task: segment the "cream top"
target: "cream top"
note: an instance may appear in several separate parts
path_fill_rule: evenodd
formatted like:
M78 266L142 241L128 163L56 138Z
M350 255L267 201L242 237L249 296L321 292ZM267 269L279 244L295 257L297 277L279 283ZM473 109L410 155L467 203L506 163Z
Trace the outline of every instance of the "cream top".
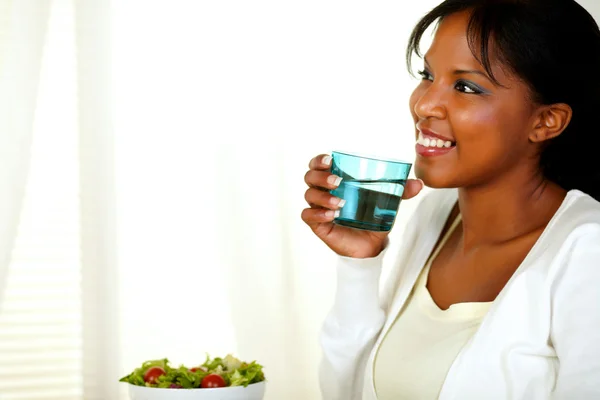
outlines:
M459 214L432 254L422 271L414 287L408 300L383 340L376 355L374 366L374 382L378 400L418 399L422 400L437 399L449 369L458 353L476 331L492 302L476 303L460 303L452 305L446 310L440 309L432 298L427 288L428 273L433 261L462 219Z

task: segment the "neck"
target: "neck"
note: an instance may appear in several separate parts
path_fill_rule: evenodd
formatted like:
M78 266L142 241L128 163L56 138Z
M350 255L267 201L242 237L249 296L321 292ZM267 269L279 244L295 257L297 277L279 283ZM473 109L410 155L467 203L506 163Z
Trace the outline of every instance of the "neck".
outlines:
M485 245L491 245L504 243L523 236L545 227L562 203L567 192L552 182L546 180L538 174L525 174L520 171L504 178L484 185L459 189L459 206L463 222L463 246L465 250Z

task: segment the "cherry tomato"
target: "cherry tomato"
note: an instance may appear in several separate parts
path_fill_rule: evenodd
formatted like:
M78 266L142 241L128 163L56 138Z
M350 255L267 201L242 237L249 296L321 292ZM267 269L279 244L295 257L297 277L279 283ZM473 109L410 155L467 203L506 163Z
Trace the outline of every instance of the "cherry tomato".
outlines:
M144 380L146 383L155 384L157 383L157 379L161 376L166 374L165 370L163 368L156 366L150 368L145 372L144 376Z
M207 372L207 368L202 366L197 366L199 367L194 367L190 369L190 372L194 372L199 371Z
M210 374L203 378L203 379L201 383L201 388L215 388L226 387L226 385L225 381L220 375L216 374Z

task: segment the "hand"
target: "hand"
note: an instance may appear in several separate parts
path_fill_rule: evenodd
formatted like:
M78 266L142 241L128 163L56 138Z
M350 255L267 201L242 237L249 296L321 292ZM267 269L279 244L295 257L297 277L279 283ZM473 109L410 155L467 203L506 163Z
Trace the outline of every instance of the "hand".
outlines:
M330 248L339 255L348 257L359 258L375 257L382 251L389 232L377 232L355 229L335 224L331 221L335 218L335 211L339 209L340 199L330 194L329 191L336 188L340 184L338 177L330 173L331 156L327 155L320 155L310 160L309 169L305 176L305 182L309 187L305 194L305 199L310 207L303 210L301 216L303 220L320 239ZM409 199L417 195L423 188L423 181L409 179L406 183L403 194L403 199Z

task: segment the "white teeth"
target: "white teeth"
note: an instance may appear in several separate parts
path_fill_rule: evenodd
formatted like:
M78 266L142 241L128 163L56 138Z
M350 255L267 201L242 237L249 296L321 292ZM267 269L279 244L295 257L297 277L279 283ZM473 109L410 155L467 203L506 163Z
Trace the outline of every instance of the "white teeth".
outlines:
M417 140L417 143L425 147L449 148L452 147L452 142L434 138L425 138L421 132L419 132Z

